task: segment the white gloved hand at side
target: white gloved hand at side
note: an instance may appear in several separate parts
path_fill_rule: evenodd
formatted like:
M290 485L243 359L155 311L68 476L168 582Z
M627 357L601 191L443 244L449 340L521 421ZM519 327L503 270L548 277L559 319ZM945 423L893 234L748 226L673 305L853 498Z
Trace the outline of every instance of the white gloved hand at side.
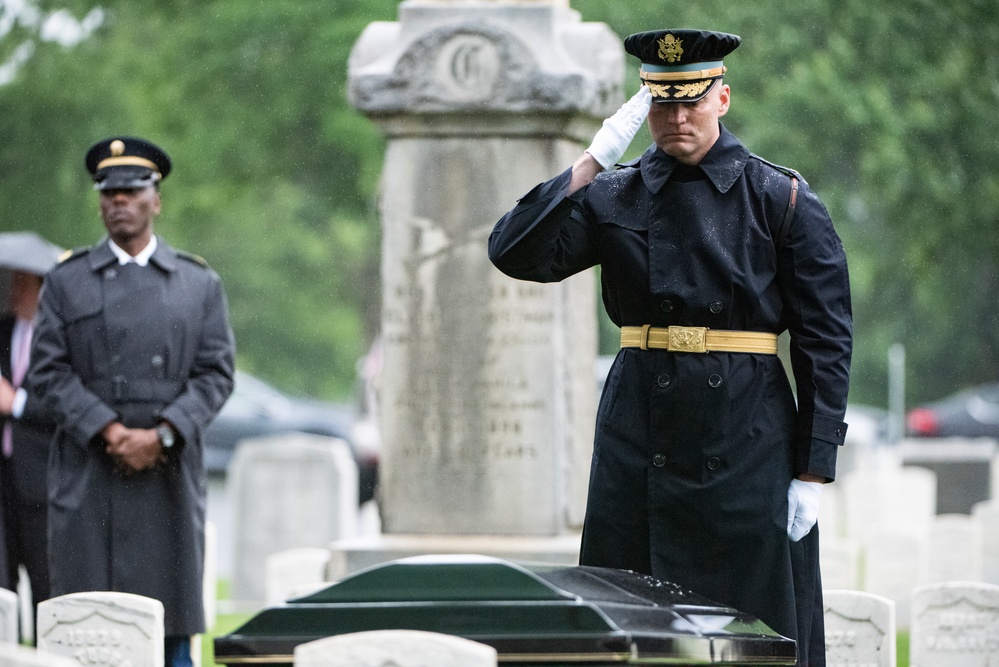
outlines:
M820 497L823 484L815 482L808 482L792 478L788 491L788 522L787 531L790 540L796 542L805 537L816 523L818 518Z
M602 127L594 137L590 146L586 150L606 170L618 162L628 147L647 116L651 105L652 95L647 86L642 86L632 98L623 104L615 114L604 121Z

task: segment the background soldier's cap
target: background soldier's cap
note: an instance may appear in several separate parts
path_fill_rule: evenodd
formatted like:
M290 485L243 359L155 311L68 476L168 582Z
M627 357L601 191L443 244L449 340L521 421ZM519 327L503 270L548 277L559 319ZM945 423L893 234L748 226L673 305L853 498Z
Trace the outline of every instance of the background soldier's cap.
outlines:
M624 41L625 51L641 60L640 79L652 92L654 102L694 102L705 96L711 88L714 81L722 77L726 70L721 60L739 46L742 38L737 35L719 32L681 29L668 29L631 34Z
M113 189L136 189L152 185L167 177L171 168L171 161L162 149L148 141L132 137L112 137L96 143L88 150L85 160L86 169L93 175L96 190Z

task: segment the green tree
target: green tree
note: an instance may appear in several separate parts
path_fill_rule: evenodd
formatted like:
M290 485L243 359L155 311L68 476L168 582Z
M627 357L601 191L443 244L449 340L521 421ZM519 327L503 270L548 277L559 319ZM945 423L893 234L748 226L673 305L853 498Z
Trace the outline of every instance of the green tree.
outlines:
M91 244L101 231L95 199L82 166L82 154L93 141L114 134L137 134L161 143L174 159L175 171L163 185L164 211L156 227L170 242L203 255L222 276L229 294L240 365L297 392L342 398L352 387L355 363L373 334L378 314L378 224L372 205L381 161L382 140L372 125L348 106L345 93L347 56L364 27L374 18L394 19L396 2L201 2L178 1L155 3L110 2L104 5L105 21L92 37L70 49L40 42L14 82L0 89L1 138L6 149L0 159L0 223L5 229L34 228L63 245Z

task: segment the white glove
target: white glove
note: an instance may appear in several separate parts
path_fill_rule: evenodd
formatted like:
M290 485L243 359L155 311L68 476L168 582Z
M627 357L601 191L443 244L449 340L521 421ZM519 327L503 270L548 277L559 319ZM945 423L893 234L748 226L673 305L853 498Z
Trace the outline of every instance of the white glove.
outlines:
M797 542L807 535L818 520L820 495L824 484L815 482L808 482L792 478L788 491L788 519L787 532L791 541Z
M617 163L628 147L647 116L651 105L652 95L647 86L642 86L632 98L623 104L615 114L604 121L602 127L594 137L590 146L586 150L605 170Z

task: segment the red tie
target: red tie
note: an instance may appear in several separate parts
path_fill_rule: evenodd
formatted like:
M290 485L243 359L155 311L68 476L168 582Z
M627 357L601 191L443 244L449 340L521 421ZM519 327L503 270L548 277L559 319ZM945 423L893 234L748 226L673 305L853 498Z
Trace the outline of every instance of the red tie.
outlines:
M18 321L19 336L12 336L12 384L16 390L20 387L28 370L30 359L31 336L33 327L32 322L23 323ZM2 453L5 458L9 458L13 451L12 428L11 419L4 424L2 439Z

